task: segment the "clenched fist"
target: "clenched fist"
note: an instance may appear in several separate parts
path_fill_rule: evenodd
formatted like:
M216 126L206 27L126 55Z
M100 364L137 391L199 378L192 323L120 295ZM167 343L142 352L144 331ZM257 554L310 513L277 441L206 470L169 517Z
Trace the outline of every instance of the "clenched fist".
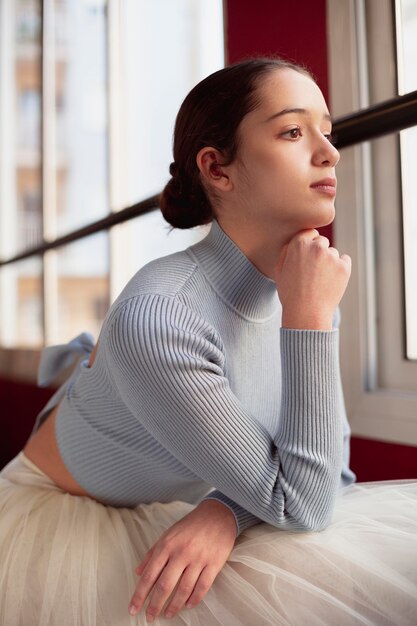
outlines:
M328 330L332 329L332 320L334 312L344 293L350 277L351 269L351 259L347 254L340 255L335 248L329 246L329 240L319 234L317 230L312 229L299 232L283 247L276 270L275 279L282 308L282 328Z

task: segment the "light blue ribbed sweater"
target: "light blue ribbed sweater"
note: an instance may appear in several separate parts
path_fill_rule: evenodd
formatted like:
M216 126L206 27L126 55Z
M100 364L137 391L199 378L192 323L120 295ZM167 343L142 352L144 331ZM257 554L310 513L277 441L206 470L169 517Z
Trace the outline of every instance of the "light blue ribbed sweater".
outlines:
M101 332L95 364L90 370L83 360L66 386L56 422L57 441L64 461L74 478L95 498L111 505L132 507L140 503L180 500L196 503L206 496L221 501L233 511L239 531L262 520L281 528L297 530L321 529L329 522L339 486L349 484L355 478L348 468L349 433L343 404L338 361L338 332L280 329L281 309L274 282L261 274L214 221L208 237L188 250L151 262L132 278L108 313Z

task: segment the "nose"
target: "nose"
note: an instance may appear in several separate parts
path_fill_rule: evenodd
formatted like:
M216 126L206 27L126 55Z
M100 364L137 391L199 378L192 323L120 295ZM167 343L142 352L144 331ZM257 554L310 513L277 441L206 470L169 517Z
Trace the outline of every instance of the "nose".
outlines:
M322 134L319 139L314 153L313 160L315 165L325 165L335 167L340 159L340 153L330 141Z

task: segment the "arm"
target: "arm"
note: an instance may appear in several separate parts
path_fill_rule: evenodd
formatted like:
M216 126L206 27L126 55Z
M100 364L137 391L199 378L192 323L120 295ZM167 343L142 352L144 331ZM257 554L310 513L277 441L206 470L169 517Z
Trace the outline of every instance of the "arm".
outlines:
M338 358L338 332L332 329L332 317L346 287L350 272L350 259L342 257L315 230L298 233L284 248L276 270L276 283L283 310L281 335L282 399L278 430L274 440L262 425L243 408L231 390L225 372L225 353L220 336L208 322L174 298L146 293L119 304L107 324L104 347L109 371L127 406L152 436L188 469L253 515L278 527L302 530L322 529L330 519L341 473L343 437L341 416L337 412Z
M338 382L337 386L338 400L338 405L337 412L341 417L343 425L343 461L340 479L339 488L347 487L357 479L349 467L350 453L350 428L346 413L341 377L340 372L340 368L338 368ZM233 501L218 490L212 490L202 501L210 500L220 502L228 508L235 518L237 529L238 535L245 529L262 522L259 518L245 510L240 505ZM333 318L333 329L338 329L340 325L340 310L337 308Z
M224 372L224 355L220 339L211 326L180 303L172 299L151 295L134 298L120 306L113 317L104 347L112 376L128 407L154 437L188 468L255 516L276 526L301 530L322 528L330 517L341 469L342 447L342 425L336 409L337 331L309 331L282 329L283 399L279 430L275 439L250 415L243 408L232 392Z

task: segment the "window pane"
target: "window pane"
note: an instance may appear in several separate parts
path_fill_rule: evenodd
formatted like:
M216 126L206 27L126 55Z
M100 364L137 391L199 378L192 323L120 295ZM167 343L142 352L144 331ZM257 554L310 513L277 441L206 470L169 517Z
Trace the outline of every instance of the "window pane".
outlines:
M405 196L409 175L403 176L398 175L400 163L398 146L400 141L397 133L376 139L371 144L373 179L372 194L373 216L370 215L370 205L365 209L368 214L364 220L364 231L361 235L363 248L361 253L363 269L368 276L367 292L360 296L366 301L360 305L370 306L368 318L367 341L372 338L373 331L376 325L376 349L378 371L375 379L380 389L393 389L407 391L416 391L416 363L410 361L410 355L406 349L406 341L412 337L409 331L415 329L416 319L409 316L406 324L405 306L406 300L404 291L405 274L414 272L414 290L415 288L415 267L411 254L407 260L404 274L404 252L407 248L411 252L412 240L417 241L412 230L412 217L407 224L405 220L406 211L401 211L401 197L404 193L403 206L406 210ZM375 309L372 305L373 284L375 279ZM372 253L374 268L370 270L370 257ZM408 291L412 297L413 286ZM403 168L406 161L403 157ZM410 245L404 246L407 241Z
M42 261L36 257L7 266L3 267L0 272L0 320L1 346L6 347L39 347L43 344L42 317Z
M407 359L417 359L417 193L415 183L415 164L417 160L417 126L401 132L401 160L403 204L403 219L405 286L406 337L406 345Z
M58 285L56 297L56 318L53 323L55 332L50 334L51 341L67 341L84 331L91 332L96 340L104 317L109 307L108 254L108 234L101 233L87 238L58 250L56 262L58 279Z
M45 87L46 109L51 111L51 115L45 115L46 133L49 140L44 148L53 152L45 155L46 167L51 170L51 184L47 192L49 203L48 232L62 234L108 214L107 179L107 115L106 94L107 90L106 53L106 0L85 0L78 2L56 0L46 5L55 11L46 24L47 42L45 46L49 61L50 72L45 72Z
M120 160L123 164L120 204L126 206L159 192L167 180L169 164L172 159L172 134L176 114L183 99L190 89L205 76L223 67L224 63L222 0L125 0L121 5L121 16L122 64L124 75L124 98L121 106L124 113L119 119L123 150Z
M0 253L2 257L10 256L21 250L37 245L42 240L41 188L40 152L41 148L41 52L40 37L41 31L40 10L40 0L18 0L14 2L0 2L0 138Z
M408 359L417 359L417 245L417 199L415 185L412 181L413 167L417 158L417 127L401 132L401 173L402 177L404 256L405 284L406 345L406 354ZM417 57L417 3L413 0L396 0L397 32L397 65L399 93L402 94L417 90L417 74L415 70L415 61Z
M417 40L416 36L417 28L417 4L416 0L396 0L397 30L397 65L399 94L404 94L412 91L417 90L417 73L415 68L415 64L417 57Z
M132 221L129 225L129 232L132 267L132 274L144 265L154 259L163 256L182 250L203 238L208 233L210 226L204 226L186 230L172 229L169 224L165 221L160 211L158 210L139 217Z

